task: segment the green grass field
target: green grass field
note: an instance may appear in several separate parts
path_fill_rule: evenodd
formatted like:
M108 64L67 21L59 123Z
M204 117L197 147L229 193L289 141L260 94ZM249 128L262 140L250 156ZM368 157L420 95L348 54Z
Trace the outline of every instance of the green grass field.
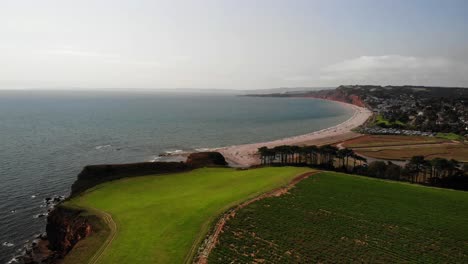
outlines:
M398 125L405 128L406 124L398 120L391 122L391 121L386 119L381 115L377 115L375 118L374 125L381 126L389 127L393 125Z
M208 263L444 263L468 263L468 192L433 188L336 173L324 172L313 176L301 182L287 194L280 197L268 198L254 203L242 209L228 222L217 246L210 255Z
M96 210L110 214L117 226L117 231L115 237L99 259L98 263L182 263L190 259L196 250L196 245L204 238L212 223L221 213L238 203L256 195L286 184L296 176L311 170L306 168L281 167L283 168L267 168L247 170L239 170L219 168L212 168L200 169L185 173L157 176L146 176L119 180L102 184L67 202L63 205L68 206L88 208L92 211ZM65 263L85 263L81 256L79 261L72 258L65 259ZM77 244L82 248L88 248L86 239ZM95 238L90 243L103 240ZM88 254L90 258L94 254Z
M436 137L445 139L452 140L463 141L464 139L464 137L456 134L454 133L438 133L437 132Z

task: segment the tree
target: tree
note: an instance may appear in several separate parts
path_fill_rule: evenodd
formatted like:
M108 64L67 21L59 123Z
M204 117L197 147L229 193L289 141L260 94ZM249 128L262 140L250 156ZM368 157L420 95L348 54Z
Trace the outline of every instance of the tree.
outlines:
M450 159L447 163L448 176L452 176L454 171L457 171L459 166L460 162L458 162L458 161L454 159Z
M341 149L336 152L336 156L338 159L338 163L341 167L345 167L345 163L346 151L345 149ZM341 166L340 164L341 162Z
M367 159L361 156L357 155L355 155L355 158L359 161L359 165L362 166L364 161L365 164L366 162L367 164Z
M268 161L267 163L269 164L273 164L272 163L276 158L276 151L273 149L269 149L267 148L266 154Z
M320 149L322 152L325 158L325 165L329 167L334 167L333 164L334 159L338 150L338 148L330 145L323 145L325 146L321 146Z
M431 178L432 176L432 166L431 161L427 160L424 160L423 164L422 162L423 174L423 182L427 182L427 171L431 172L430 173Z
M371 176L379 178L385 178L386 165L385 162L381 161L374 161L370 163L368 167L368 172L369 176Z
M414 180L417 179L419 175L422 170L425 163L424 156L413 156L410 160L406 165L406 167L410 175L410 178L412 183L416 181Z
M401 167L397 165L392 163L393 162L388 162L385 172L385 178L387 179L396 180L400 180L401 172L402 168Z
M261 164L264 165L266 164L266 157L268 152L268 148L264 146L265 147L258 148L258 152L260 155L261 160Z
M291 163L299 163L299 158L301 150L301 147L297 146L291 146L289 149L289 150L291 157Z
M344 148L343 150L345 158L346 158L346 171L349 166L349 157L353 157L354 153L355 154L353 150L352 149Z
M318 155L319 151L317 147L317 146L312 145L314 146L307 146L302 149L304 149L304 153L305 151L309 157L311 165L312 164L317 165L318 163Z
M286 164L287 162L286 157L287 159L287 153L289 146L283 145L279 146L277 146L273 148L274 151L279 154L280 158L280 164Z
M325 146L321 146L317 148L318 158L317 166L318 165L322 165L324 163L326 154L326 148Z
M444 177L444 172L448 166L448 162L446 159L440 158L435 158L431 160L431 164L434 171L434 175L432 175L436 178L440 178Z
M359 162L359 166L362 166L362 162L367 162L367 158L366 160L365 158L360 156L353 152L352 156L353 160L353 172L356 167L356 163Z
M464 174L468 174L468 163L464 163L462 169L462 170Z

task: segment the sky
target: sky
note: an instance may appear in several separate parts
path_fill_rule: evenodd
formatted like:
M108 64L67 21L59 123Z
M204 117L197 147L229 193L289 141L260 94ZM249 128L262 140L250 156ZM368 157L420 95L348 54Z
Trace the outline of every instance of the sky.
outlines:
M40 0L0 0L0 89L77 88L175 89L179 88L216 89L257 89L281 87L331 87L343 84L414 85L449 86L468 87L468 0L341 0L307 1L293 0L224 0L161 1L153 0Z

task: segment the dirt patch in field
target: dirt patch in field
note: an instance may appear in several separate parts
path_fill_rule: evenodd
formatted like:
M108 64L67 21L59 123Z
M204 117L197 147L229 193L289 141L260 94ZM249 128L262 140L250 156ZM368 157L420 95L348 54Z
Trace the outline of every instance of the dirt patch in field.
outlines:
M235 217L237 212L241 209L255 202L265 198L272 197L277 197L285 194L298 183L312 175L319 173L321 171L315 171L302 174L296 177L286 186L275 189L269 192L263 194L244 202L232 209L226 213L219 219L210 235L206 238L201 247L199 251L198 255L193 263L200 264L208 264L208 257L211 252L215 247L218 242L219 236L223 231L224 227L229 220Z

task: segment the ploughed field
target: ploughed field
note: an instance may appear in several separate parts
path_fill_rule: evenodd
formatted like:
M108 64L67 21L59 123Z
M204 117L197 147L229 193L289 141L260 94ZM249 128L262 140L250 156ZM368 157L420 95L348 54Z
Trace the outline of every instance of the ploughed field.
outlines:
M228 221L219 239L219 243L210 254L208 263L363 263L415 263L468 263L468 192L434 188L331 172L323 172L312 176L298 183L289 193L279 197L266 198L251 204L239 210L234 218Z
M108 246L100 247L97 242L102 243L103 238L90 237L80 241L65 259L65 263L137 263L182 263L191 259L196 252L198 244L204 239L211 225L217 217L229 208L243 201L275 188L285 185L297 176L311 170L307 168L281 167L283 168L266 168L246 170L238 170L227 168L212 168L198 169L190 172L164 175L138 177L118 180L99 185L65 203L65 206L86 208L91 213L99 215L109 222L109 215L117 227L111 228L110 242ZM107 237L110 232L104 232L100 234Z
M464 162L468 162L468 145L461 141L454 141L442 138L434 137L410 136L380 135L367 135L346 141L342 145L346 147L351 148L356 152L365 156L382 159L403 160L408 160L413 156L418 155L423 156L427 159L439 158L454 159Z
M348 140L342 144L345 146L351 148L375 147L394 146L407 146L412 145L431 144L446 143L451 141L445 139L434 137L412 136L386 135L366 135Z

